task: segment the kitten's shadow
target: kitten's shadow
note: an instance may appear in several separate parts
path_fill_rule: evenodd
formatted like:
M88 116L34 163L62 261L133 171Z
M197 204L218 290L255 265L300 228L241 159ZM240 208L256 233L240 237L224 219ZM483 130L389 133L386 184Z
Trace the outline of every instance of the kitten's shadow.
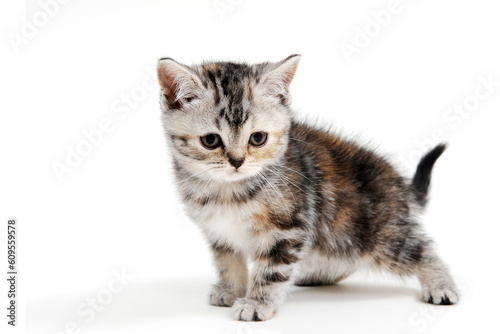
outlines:
M207 299L210 283L206 278L195 279L154 281L134 281L121 292L114 295L112 301L103 307L102 311L95 313L95 318L86 323L86 318L79 315L76 311L78 305L96 295L90 294L69 296L64 299L48 300L28 304L31 326L53 327L58 326L73 320L83 328L97 326L140 321L147 319L155 319L168 318L175 319L186 316L192 317L197 315L204 316L225 317L229 320L230 314L227 309L209 305ZM394 298L411 295L417 297L417 289L401 286L393 286L370 283L364 284L360 283L342 282L336 285L317 287L295 287L286 304L299 303L327 302L335 303L339 302ZM52 312L58 319L47 317L46 310L59 310L64 312Z
M337 284L328 286L302 287L297 287L290 297L291 301L299 303L303 302L324 301L329 301L333 303L337 302L370 300L381 299L390 299L399 298L407 296L411 296L417 299L419 291L414 288L403 286L366 282L366 283L342 282Z

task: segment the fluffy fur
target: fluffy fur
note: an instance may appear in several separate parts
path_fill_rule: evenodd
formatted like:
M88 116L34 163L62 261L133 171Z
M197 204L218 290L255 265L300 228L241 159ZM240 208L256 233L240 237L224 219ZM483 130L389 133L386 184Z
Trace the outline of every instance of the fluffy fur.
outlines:
M330 133L294 120L290 108L289 87L301 56L293 55L279 62L253 65L225 62L206 63L196 66L187 66L168 58L159 60L158 73L161 90L162 119L175 170L179 190L190 217L200 226L210 245L220 279L209 294L210 304L221 306L232 306L235 317L240 320L254 321L271 319L292 285L313 285L334 284L350 275L361 265L403 276L417 276L423 287L423 299L429 303L449 305L458 302L459 293L446 267L433 250L432 242L423 232L417 218L426 201L432 167L445 146L438 146L423 158L412 181L404 179L385 159L371 151ZM257 147L250 139L256 132L258 137L267 136L267 142ZM254 261L253 271L248 273L247 260Z

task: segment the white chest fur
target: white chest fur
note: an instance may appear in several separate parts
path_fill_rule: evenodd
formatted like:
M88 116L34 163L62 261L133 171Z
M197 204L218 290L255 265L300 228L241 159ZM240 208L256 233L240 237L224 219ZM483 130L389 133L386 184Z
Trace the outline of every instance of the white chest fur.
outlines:
M208 205L196 213L195 217L193 217L202 228L208 238L212 242L216 242L222 244L227 244L231 246L235 249L243 252L247 254L255 250L255 237L252 232L252 217L254 213L251 205L231 204L219 204L215 205Z

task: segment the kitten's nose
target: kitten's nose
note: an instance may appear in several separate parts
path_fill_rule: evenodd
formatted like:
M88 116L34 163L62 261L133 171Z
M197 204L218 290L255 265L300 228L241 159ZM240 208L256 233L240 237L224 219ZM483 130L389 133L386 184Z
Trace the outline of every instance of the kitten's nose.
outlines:
M229 160L230 164L236 168L237 169L243 164L244 160L244 158L240 158L236 159L230 158Z

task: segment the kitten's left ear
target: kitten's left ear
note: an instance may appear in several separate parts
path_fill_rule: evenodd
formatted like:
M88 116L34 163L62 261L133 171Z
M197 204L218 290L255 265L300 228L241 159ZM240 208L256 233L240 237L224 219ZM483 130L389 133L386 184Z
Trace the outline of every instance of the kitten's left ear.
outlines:
M163 95L170 109L178 109L182 107L182 100L190 101L191 99L196 98L201 85L201 83L197 75L188 67L177 62L169 57L159 60L157 69L159 82L162 90Z
M288 94L289 90L289 86L296 72L298 64L301 58L300 54L294 54L275 64L275 68L271 70L271 71L264 75L263 81L265 85L267 85L270 93L279 97L284 100Z

